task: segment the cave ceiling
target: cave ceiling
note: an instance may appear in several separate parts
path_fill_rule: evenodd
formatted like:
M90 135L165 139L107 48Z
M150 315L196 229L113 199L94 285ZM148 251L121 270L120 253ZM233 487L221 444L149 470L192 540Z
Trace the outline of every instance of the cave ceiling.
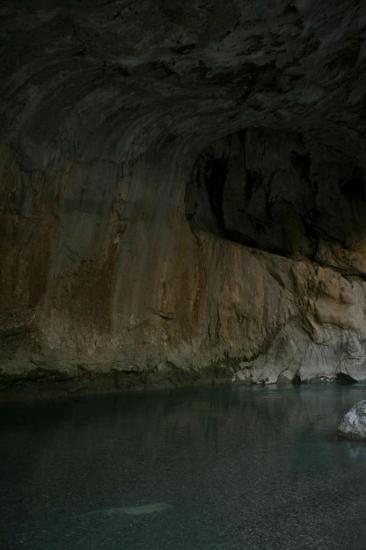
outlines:
M205 1L178 2L170 0L100 1L13 0L2 2L0 8L1 61L0 68L0 138L23 153L30 165L42 166L61 159L77 157L90 160L103 157L116 160L139 156L151 146L175 140L181 144L202 144L251 126L298 132L314 143L319 142L363 164L366 130L366 5L360 1L339 0Z

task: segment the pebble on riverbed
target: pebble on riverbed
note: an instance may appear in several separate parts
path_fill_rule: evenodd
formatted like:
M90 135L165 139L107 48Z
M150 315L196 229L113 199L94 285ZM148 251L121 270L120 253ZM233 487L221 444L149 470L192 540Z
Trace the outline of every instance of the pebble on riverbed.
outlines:
M338 433L343 437L354 439L361 439L366 441L366 400L363 400L354 405L344 416L338 428Z

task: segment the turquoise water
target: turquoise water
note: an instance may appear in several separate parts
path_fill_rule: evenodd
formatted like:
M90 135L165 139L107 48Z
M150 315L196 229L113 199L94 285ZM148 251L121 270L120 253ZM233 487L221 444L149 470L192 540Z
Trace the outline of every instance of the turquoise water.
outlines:
M89 549L154 550L247 549L366 548L366 445L338 440L334 434L342 414L357 401L366 398L366 386L323 385L282 388L225 388L153 393L146 395L104 397L0 406L0 547L8 549Z

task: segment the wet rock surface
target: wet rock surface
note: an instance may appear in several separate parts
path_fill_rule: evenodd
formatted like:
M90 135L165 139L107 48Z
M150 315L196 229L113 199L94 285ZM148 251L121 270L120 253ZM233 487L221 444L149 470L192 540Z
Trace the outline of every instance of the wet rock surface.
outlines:
M114 390L218 381L265 383L346 377L357 380L366 379L366 345L365 108L365 48L366 8L358 2L275 1L250 3L218 2L180 4L146 0L105 2L5 1L0 8L0 255L0 382L3 392L27 392L30 386L65 391Z
M359 439L366 440L366 400L364 400L359 402L355 405L346 413L341 422L338 428L338 432L341 436L352 439Z

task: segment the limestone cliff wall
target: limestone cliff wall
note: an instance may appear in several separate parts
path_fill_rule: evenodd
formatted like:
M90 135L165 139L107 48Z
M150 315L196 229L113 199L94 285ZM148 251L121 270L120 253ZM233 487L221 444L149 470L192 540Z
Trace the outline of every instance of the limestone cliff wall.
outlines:
M3 386L30 381L63 382L66 387L78 384L86 389L100 373L116 388L180 384L208 378L260 383L303 380L325 377L331 379L341 373L358 380L366 378L365 283L360 272L335 269L290 251L288 257L256 248L231 240L188 214L187 203L195 171L192 150L171 145L151 152L129 165L105 161L90 163L68 163L54 171L25 170L18 155L8 146L1 150L2 211L1 224L1 369ZM233 174L225 183L231 188L235 177L237 190L245 198L246 179L234 167L240 155L230 147L228 164ZM201 206L209 216L210 205L203 202ZM272 220L266 219L267 228L270 233ZM353 253L343 247L343 257ZM289 200L289 214L295 212ZM237 138L231 139L234 150Z
M358 380L366 379L365 277L366 273L366 201L365 178L366 116L364 107L366 64L366 6L356 1L274 0L270 2L226 2L216 1L182 3L150 0L97 2L34 1L31 6L5 0L0 7L0 349L0 387L5 391L30 387L76 389L111 389L192 383L208 380L268 383L348 376Z

